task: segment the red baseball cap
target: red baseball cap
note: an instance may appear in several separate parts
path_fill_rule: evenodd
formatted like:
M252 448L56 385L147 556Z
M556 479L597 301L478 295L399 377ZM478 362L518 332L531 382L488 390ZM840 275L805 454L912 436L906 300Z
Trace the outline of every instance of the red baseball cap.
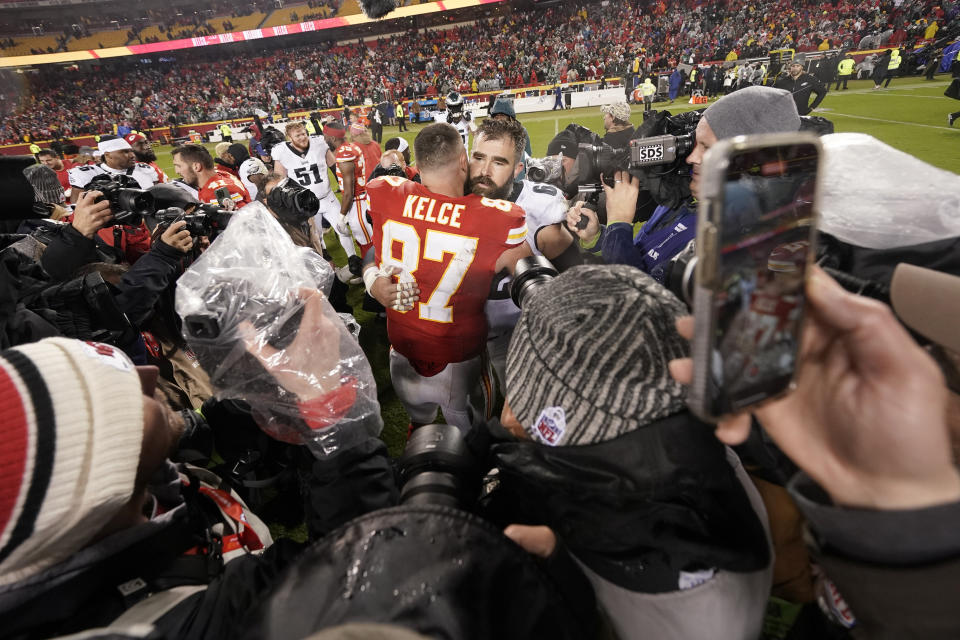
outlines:
M144 135L137 133L128 133L124 138L127 142L127 143L131 145L139 141L145 141L148 139Z

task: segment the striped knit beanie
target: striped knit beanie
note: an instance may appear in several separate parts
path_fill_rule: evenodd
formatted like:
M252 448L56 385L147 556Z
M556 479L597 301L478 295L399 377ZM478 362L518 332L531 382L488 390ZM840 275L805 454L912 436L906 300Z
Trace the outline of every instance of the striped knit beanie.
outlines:
M132 496L143 438L143 402L139 377L130 359L112 346L63 338L51 338L0 352L0 586L21 581L61 561L88 544L91 539Z
M669 376L668 361L688 355L686 343L675 330L675 319L689 312L678 299L649 276L631 266L582 266L564 272L526 303L511 342L506 365L506 399L512 411L534 441L554 446L590 444L609 440L685 409L685 390Z

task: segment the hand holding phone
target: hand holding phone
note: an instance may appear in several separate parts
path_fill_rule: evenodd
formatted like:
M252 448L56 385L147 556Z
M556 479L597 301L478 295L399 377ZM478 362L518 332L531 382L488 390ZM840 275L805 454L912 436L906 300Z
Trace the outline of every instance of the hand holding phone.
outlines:
M235 209L235 204L227 187L220 187L215 190L215 197L220 206L225 209L230 210Z
M948 393L936 363L908 334L885 304L847 292L815 265L805 289L809 299L795 393L720 419L715 435L730 447L744 442L751 431L751 415L756 417L780 449L829 493L837 504L868 509L913 509L960 500L960 475L954 465L948 425ZM690 358L670 362L671 375L681 384L690 384L694 374ZM678 332L689 340L698 330L692 317L677 319Z
M719 142L708 151L702 167L696 248L697 254L693 306L696 319L696 330L693 343L693 379L688 400L691 410L703 419L714 421L776 397L790 390L797 364L805 299L804 286L813 255L817 214L816 199L821 147L816 136L798 133L740 137Z

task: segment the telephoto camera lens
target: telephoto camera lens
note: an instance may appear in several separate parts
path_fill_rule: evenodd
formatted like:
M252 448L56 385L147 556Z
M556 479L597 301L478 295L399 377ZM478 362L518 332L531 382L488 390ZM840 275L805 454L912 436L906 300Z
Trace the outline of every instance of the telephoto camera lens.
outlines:
M479 474L475 459L467 447L462 433L456 426L445 424L431 424L414 429L399 461L401 480L401 504L439 505L468 510L479 491Z
M521 259L517 263L511 285L511 298L518 307L523 308L524 301L530 297L532 293L559 275L557 270L544 256L534 256Z
M153 214L155 210L155 201L154 197L150 192L137 189L121 189L117 195L117 202L122 210L131 212L137 216L148 216Z
M666 287L692 309L693 305L693 288L695 280L695 270L697 262L695 240L691 240L684 249L672 258L666 269L664 281Z

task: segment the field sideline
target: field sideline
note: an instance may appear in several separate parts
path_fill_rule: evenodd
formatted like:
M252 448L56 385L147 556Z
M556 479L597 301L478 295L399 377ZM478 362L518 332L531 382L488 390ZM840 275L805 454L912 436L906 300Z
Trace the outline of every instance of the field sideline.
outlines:
M960 123L956 130L946 125L946 114L960 109L960 102L944 97L943 92L949 82L942 73L937 80L927 82L918 77L896 79L888 90L874 91L872 80L852 81L848 91L830 91L816 114L833 120L837 132L860 132L869 134L896 148L911 154L935 166L960 174ZM351 288L350 300L356 309L356 316L362 327L361 343L369 359L376 378L385 425L383 437L393 455L399 455L405 442L408 417L389 384L388 343L384 324L359 308L362 297L362 286ZM602 134L602 118L598 107L562 111L522 114L520 118L530 134L534 157L543 157L549 142L556 133L575 122ZM172 167L171 147L155 146L158 162L172 178L176 177ZM333 233L329 233L326 241L339 265L345 263L345 257ZM671 106L660 102L656 106L676 113L696 108L679 101ZM425 125L410 125L410 131L400 134L412 145L416 134ZM642 123L642 108L634 106L632 120L635 125ZM384 127L384 141L397 135L397 127ZM212 152L215 144L205 144ZM891 178L897 169L891 166Z
M956 128L948 127L946 120L947 114L960 109L960 103L942 95L949 82L945 73L933 81L926 81L917 76L895 79L888 90L873 91L871 80L852 81L848 91L830 91L816 114L834 121L836 132L860 132L869 134L894 147L941 168L960 173L960 123ZM568 110L521 114L519 118L530 134L534 157L541 157L553 136L569 124L575 122L602 134L602 118L597 107ZM157 146L156 150L159 164L174 178L170 148ZM696 108L679 101L671 105L659 102L655 106L676 113ZM410 130L399 134L412 144L416 134L423 125L410 125ZM634 105L632 121L636 126L642 122L642 108ZM384 127L384 140L397 135L397 127ZM207 144L212 151L214 145Z

